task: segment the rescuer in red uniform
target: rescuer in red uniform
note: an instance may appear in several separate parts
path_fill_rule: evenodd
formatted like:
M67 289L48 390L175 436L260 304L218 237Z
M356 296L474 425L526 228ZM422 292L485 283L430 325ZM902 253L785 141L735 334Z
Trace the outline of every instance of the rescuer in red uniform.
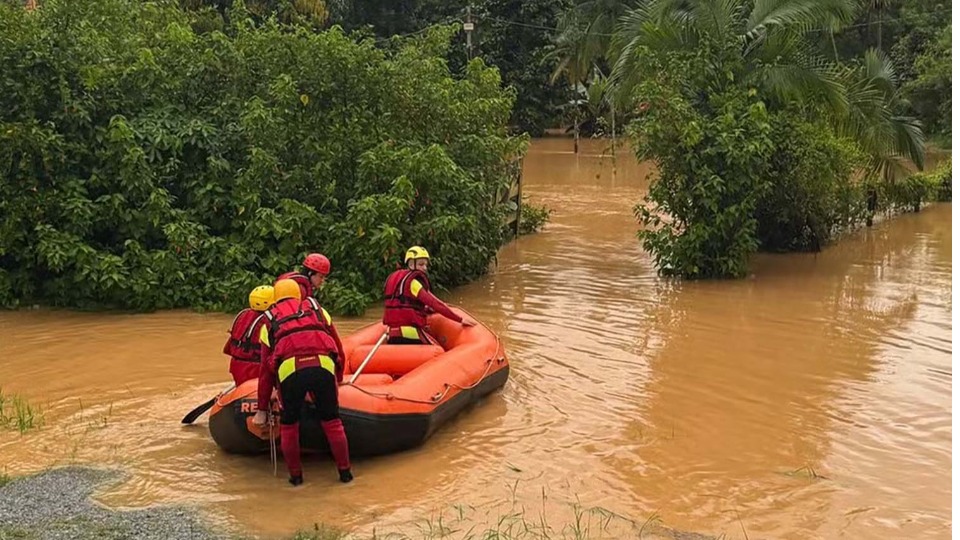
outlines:
M342 482L350 482L353 478L350 467L348 443L339 414L338 391L338 372L342 378L342 359L334 335L332 320L327 312L312 298L300 300L300 286L291 279L283 279L274 284L275 304L263 314L268 321L261 329L261 366L258 390L258 410L253 420L256 425L266 424L271 392L278 385L281 408L280 426L281 450L290 474L290 483L296 486L303 483L299 441L299 425L301 413L307 393L311 394L318 411L322 428L327 439Z
M321 288L331 269L331 262L325 255L318 253L312 253L306 256L302 264L305 272L299 273L292 271L278 276L277 281L284 279L291 279L297 283L300 288L300 297L302 301L314 298L313 293ZM336 343L340 360L338 364L337 379L338 383L342 382L343 368L346 362L341 340L335 327L331 326L332 336Z
M254 288L249 295L248 299L250 307L241 311L235 318L222 352L231 357L229 370L237 386L250 379L256 379L259 375L261 357L260 330L266 320L263 314L274 302L274 287L265 285Z
M276 279L292 279L300 286L301 292L301 299L304 300L313 296L313 292L321 287L327 275L329 274L331 266L329 259L325 256L319 253L312 253L306 256L302 264L304 269L303 274L293 271L282 274Z
M424 247L414 246L407 250L404 261L407 267L399 269L388 276L384 288L385 308L382 323L389 328L388 344L428 344L433 342L425 329L427 320L428 308L452 320L469 327L476 325L474 321L462 318L451 310L448 306L430 292L430 284L426 273L430 255Z

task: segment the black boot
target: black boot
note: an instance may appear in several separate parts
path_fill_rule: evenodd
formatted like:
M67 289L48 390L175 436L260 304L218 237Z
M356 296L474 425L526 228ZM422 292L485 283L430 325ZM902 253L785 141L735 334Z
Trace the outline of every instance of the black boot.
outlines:
M290 476L289 481L292 485L297 486L302 484L303 482L303 476L301 475L298 475L294 476Z
M348 483L353 480L353 476L350 469L345 469L343 470L339 470L339 475L340 481L344 483Z

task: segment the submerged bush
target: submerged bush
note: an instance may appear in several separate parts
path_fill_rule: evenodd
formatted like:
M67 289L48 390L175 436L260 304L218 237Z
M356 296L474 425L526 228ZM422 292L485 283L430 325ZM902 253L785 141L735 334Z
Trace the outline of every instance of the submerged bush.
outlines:
M936 193L936 200L942 202L948 202L952 201L952 159L946 159L938 166L932 174L932 182L937 186Z
M661 273L691 278L741 277L746 273L749 256L758 248L755 207L766 188L768 162L773 146L770 115L764 104L749 91L733 86L713 94L706 103L694 103L684 92L682 84L650 81L640 85L639 93L651 106L630 124L629 131L636 146L638 159L653 159L660 173L643 202L633 209L643 228L637 233L644 248L652 253Z
M951 162L948 158L934 170L928 173L919 172L894 182L878 181L871 185L876 194L876 211L889 213L918 212L925 203L937 201L946 202L951 200L951 187L952 173Z
M524 202L521 206L521 211L519 227L520 236L533 233L540 231L546 224L549 220L552 211L544 205L534 205Z
M144 3L133 0L49 0L33 13L0 2L0 306L35 302L83 308L107 307L143 310L189 306L208 309L235 309L243 305L248 290L299 264L306 252L322 251L332 259L333 271L323 295L335 312L357 313L378 297L382 281L409 244L424 244L434 257L431 269L438 284L456 285L482 274L504 239L500 225L505 209L494 203L495 194L511 182L507 163L524 150L526 139L509 136L506 129L514 96L501 88L498 72L474 59L460 78L453 77L443 60L455 27L441 27L381 50L371 41L355 42L337 29L317 33L305 28L283 28L270 21L255 25L235 10L228 31L193 32L190 16L172 3Z
M771 158L771 167L769 173L769 186L756 208L758 227L759 249L773 252L796 251L818 251L828 244L835 232L860 223L866 218L866 205L855 173L866 161L855 143L837 136L830 127L821 122L813 123L794 113L778 114L773 136L776 146Z

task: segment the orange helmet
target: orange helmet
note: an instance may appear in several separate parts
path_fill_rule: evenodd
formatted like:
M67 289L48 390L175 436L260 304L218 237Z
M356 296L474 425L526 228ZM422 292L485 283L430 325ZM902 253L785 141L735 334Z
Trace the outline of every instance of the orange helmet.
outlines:
M278 302L283 299L290 298L301 300L301 290L297 282L291 279L280 279L274 285L274 300Z

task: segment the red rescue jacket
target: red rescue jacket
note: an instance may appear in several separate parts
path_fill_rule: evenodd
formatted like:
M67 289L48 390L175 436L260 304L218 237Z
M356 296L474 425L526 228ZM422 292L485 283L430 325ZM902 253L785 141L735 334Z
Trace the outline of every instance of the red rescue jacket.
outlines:
M430 284L426 274L418 270L400 269L390 274L385 282L384 293L384 302L385 308L383 318L383 324L390 327L412 326L420 328L426 326L427 306L422 301L412 295L410 291L410 283L415 279L421 283L425 290L429 292Z
M383 324L393 329L407 326L421 329L426 326L427 316L431 310L455 322L463 322L462 318L454 312L444 303L432 294L430 283L425 273L417 270L399 269L387 277L384 290L385 305ZM414 295L410 285L415 279L423 286L418 295Z
M311 298L301 302L293 298L287 298L276 303L264 313L266 322L260 336L267 339L261 342L261 356L263 364L260 373L260 381L258 387L258 406L265 411L268 406L271 388L278 382L282 382L288 374L280 373L281 367L286 360L294 359L292 363L287 363L295 369L301 369L311 367L326 367L320 357L329 357L334 360L334 365L330 366L332 372L341 380L343 367L342 349L333 327L328 323L315 299Z
M280 301L264 313L267 323L267 335L269 336L270 360L278 361L295 356L326 355L338 352L336 342L332 339L330 327L319 313L313 309L309 300L301 302L290 298Z
M230 335L223 348L223 353L228 355L235 360L260 363L260 350L259 331L265 320L264 315L250 308L246 308L237 314L234 320L230 331Z

